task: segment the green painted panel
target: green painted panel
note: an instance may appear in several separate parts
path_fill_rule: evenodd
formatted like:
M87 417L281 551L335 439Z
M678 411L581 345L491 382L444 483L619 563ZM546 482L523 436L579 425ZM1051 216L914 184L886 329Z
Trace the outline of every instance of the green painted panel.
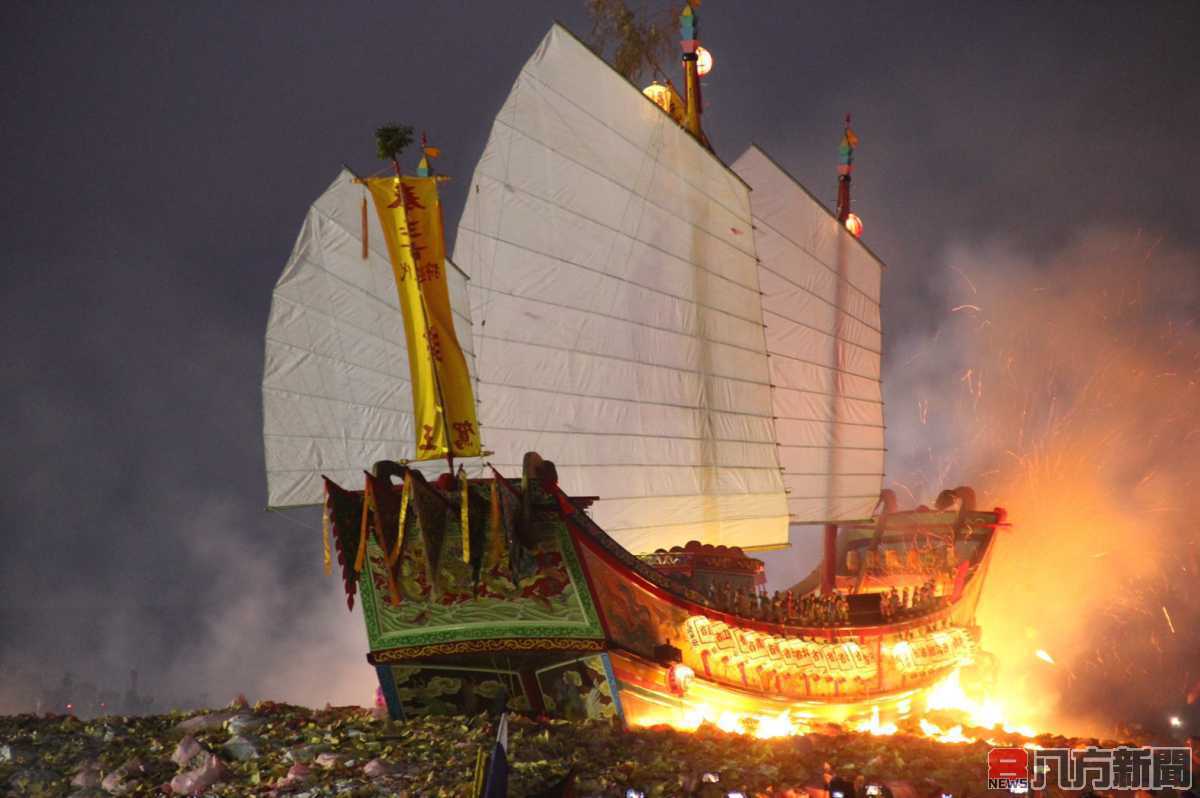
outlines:
M440 600L422 594L420 564L424 559L419 535L406 535L399 590L403 598L399 606L392 605L384 555L373 537L368 544L367 566L359 577L359 589L371 651L458 641L504 638L556 638L563 637L603 639L603 632L565 523L552 513L538 519L538 544L529 552L530 564L514 581L506 579L489 580L484 595L475 596L445 588ZM443 585L470 584L472 580L461 560L460 523L448 512L440 568Z

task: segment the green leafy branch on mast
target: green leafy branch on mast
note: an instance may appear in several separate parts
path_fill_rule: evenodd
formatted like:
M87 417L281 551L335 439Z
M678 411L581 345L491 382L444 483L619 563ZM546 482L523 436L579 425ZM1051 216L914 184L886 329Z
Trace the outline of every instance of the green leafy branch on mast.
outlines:
M376 136L377 154L380 159L392 161L398 167L400 154L413 142L414 133L412 126L392 124L381 127L376 130Z

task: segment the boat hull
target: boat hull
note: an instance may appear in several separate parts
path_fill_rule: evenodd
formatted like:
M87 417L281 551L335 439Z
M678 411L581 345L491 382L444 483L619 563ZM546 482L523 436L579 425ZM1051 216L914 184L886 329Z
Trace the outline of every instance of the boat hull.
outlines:
M521 481L501 479L471 481L466 539L456 492L415 487L403 534L386 535L392 521L385 512L369 512L363 568L356 578L370 652L391 717L510 710L575 719L609 719L630 725L666 724L688 729L705 720L744 730L861 720L879 713L905 714L911 695L945 677L972 658L978 637L973 617L990 553L990 533L952 599L919 615L882 623L833 626L799 626L734 615L623 549L552 483L528 475ZM345 491L329 507L344 567L362 520L362 494ZM1003 520L998 513L976 513L968 520L978 529L992 528ZM938 517L953 523L953 512Z

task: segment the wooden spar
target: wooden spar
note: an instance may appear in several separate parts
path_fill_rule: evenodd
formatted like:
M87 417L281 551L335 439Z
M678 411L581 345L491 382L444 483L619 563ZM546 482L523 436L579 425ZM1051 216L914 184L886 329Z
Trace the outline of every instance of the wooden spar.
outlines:
M697 49L699 45L697 22L694 10L689 2L685 7L680 19L682 39L681 43L683 68L685 81L685 94L686 102L683 126L690 134L703 143L700 119L702 108L698 67L698 56Z
M834 593L836 583L837 539L838 526L834 524L825 524L824 529L824 546L821 575L821 595L830 595Z
M839 169L838 196L835 214L838 222L844 226L850 214L850 187L853 151L851 147L846 156L846 161ZM846 114L844 136L850 132L850 114Z

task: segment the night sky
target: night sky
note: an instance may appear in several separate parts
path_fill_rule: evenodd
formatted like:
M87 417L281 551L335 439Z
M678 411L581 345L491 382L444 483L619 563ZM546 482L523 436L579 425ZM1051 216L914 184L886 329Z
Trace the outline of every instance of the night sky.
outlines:
M361 621L344 613L336 578L324 578L315 515L265 513L260 390L264 331L272 293L308 206L345 165L374 172L373 129L391 121L414 125L444 151L439 170L458 178L444 193L451 229L493 120L521 66L555 18L579 33L589 29L582 2L268 3L7 3L0 4L0 243L4 445L0 548L0 712L32 705L33 690L72 669L77 678L122 685L131 666L161 705L202 700L223 704L237 692L308 702L369 700L372 688ZM861 140L854 177L855 210L865 221L864 241L886 261L883 316L889 351L936 332L946 308L947 252L1002 246L1036 263L1097 230L1161 241L1178 253L1200 251L1200 8L1193 2L812 3L709 0L701 6L702 36L716 63L705 83L705 126L719 156L731 163L751 141L759 143L828 205L834 204L841 119L849 110ZM891 388L889 406L908 406Z

